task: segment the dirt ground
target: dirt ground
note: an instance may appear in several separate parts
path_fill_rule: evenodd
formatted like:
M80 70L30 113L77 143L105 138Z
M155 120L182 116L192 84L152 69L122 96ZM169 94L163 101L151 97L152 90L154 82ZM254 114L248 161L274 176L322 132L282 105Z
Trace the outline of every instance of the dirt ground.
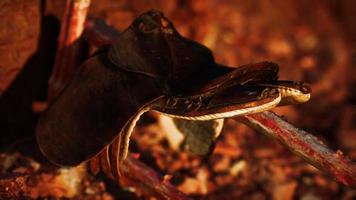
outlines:
M312 98L307 104L277 108L275 112L283 116L291 123L313 134L334 150L341 150L352 160L356 160L356 23L356 3L352 1L262 1L247 1L225 0L218 1L152 0L143 2L138 0L92 0L90 16L102 19L119 30L125 29L137 15L152 8L163 11L182 35L197 41L207 46L213 51L216 61L231 66L236 66L266 60L280 64L280 79L293 80L300 80L310 83L312 87ZM33 112L33 101L45 101L48 78L53 64L60 21L64 8L64 1L18 0L12 1L0 0L0 149L2 153L0 157L0 183L15 179L13 187L24 188L20 194L12 194L25 199L44 197L55 200L61 197L81 199L140 199L131 188L125 188L101 175L93 176L87 173L83 166L72 169L59 169L54 175L51 168L40 154L33 139L38 113ZM161 173L174 176L171 181L178 189L192 197L199 199L301 199L305 200L332 199L356 199L356 191L338 184L276 142L232 120L227 120L212 155L203 158L194 156L173 147L167 140L168 131L162 128L158 114L148 113L141 118L132 136L131 151L140 153L142 161ZM35 173L41 170L41 174L35 177L18 175ZM0 188L0 196L7 193L6 188ZM27 189L29 181L33 185Z

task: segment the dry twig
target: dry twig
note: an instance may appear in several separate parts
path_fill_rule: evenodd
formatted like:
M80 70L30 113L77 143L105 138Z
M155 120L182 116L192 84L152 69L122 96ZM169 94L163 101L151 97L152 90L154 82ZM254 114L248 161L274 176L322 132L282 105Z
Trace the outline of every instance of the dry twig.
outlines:
M54 65L52 74L49 81L48 98L51 101L63 88L65 84L72 76L75 70L79 65L81 60L81 52L82 46L78 40L81 36L84 28L84 24L88 11L90 3L90 0L67 0L66 5L65 12L63 16L60 33L58 40L57 46L57 51Z
M261 113L240 117L235 118L235 119L244 123L259 132L276 139L289 148L293 152L304 159L311 164L334 178L345 185L352 187L356 187L356 164L344 156L341 151L334 152L315 137L307 132L297 128L290 124L274 113L270 111L266 111Z

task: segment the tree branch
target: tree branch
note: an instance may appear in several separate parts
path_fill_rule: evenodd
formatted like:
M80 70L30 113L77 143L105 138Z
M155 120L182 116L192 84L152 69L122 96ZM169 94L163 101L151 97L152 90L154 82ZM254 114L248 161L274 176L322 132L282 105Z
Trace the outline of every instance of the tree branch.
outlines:
M146 196L154 196L160 199L175 200L190 200L187 196L175 188L169 181L169 175L163 177L157 173L157 172L150 168L142 162L137 159L130 153L125 160L121 169L122 176L120 178L120 182L125 185L128 185L135 188L137 192L145 195Z
M289 148L292 152L306 160L309 163L331 176L344 185L351 187L356 187L356 164L344 156L342 152L340 151L335 152L325 145L322 142L312 135L295 127L291 124L285 121L281 117L270 111L266 111L264 112L235 118L235 119L244 123L258 132L262 133L277 140Z
M54 65L53 69L52 74L49 81L48 99L51 100L62 90L65 84L72 76L75 70L79 65L81 61L82 53L82 45L79 40L82 34L84 29L84 25L90 4L90 0L67 0L64 15L63 15L59 37L57 43L57 51Z

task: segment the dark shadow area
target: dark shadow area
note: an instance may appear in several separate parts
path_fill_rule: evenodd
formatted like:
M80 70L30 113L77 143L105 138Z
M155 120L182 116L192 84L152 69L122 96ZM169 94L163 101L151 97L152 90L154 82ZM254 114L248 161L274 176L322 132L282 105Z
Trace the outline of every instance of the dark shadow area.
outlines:
M19 151L25 154L33 154L37 155L38 151L34 138L34 132L38 116L38 114L35 114L32 109L32 105L34 101L45 101L47 97L48 80L51 73L55 58L57 37L58 37L60 26L59 20L53 16L44 16L45 1L41 1L41 26L40 35L37 47L37 51L29 58L22 70L4 94L0 98L0 150L3 152L8 152Z

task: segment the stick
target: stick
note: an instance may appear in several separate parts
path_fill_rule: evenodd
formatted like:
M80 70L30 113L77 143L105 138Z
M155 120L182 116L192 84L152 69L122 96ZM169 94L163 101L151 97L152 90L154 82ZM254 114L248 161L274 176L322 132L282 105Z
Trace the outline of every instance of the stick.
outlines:
M65 84L72 76L75 70L79 65L81 60L82 45L80 44L79 39L84 29L84 25L90 4L90 0L67 0L66 5L65 12L63 16L60 32L57 45L57 52L54 65L52 74L49 81L48 100L52 100L63 88Z
M169 178L167 179L161 176L142 162L135 158L134 154L129 154L125 160L121 168L122 172L121 170L123 176L120 178L120 182L125 185L128 185L135 188L138 192L143 194L146 196L154 196L160 199L173 200L190 200L187 196L178 190L169 182Z
M274 113L270 111L264 111L266 112L235 118L235 119L244 123L258 132L262 133L277 140L286 146L294 153L322 171L331 176L344 185L351 187L356 187L356 164L344 156L342 152L340 151L335 152L325 145L319 140L311 134L297 128L290 124Z

